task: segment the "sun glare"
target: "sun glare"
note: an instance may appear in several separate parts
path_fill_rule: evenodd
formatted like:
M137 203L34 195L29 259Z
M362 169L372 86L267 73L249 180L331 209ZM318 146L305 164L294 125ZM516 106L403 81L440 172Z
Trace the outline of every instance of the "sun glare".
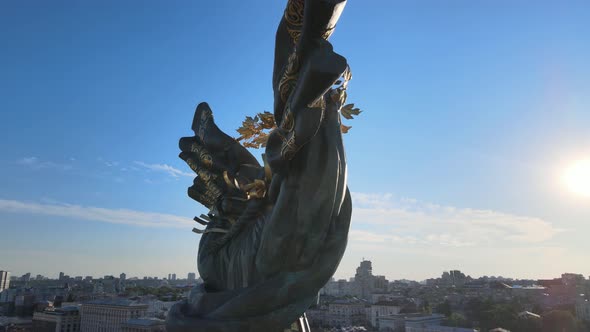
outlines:
M590 197L590 159L585 160L580 160L574 163L569 167L565 171L564 176L564 180L566 185L570 191L576 194L581 195L586 197Z

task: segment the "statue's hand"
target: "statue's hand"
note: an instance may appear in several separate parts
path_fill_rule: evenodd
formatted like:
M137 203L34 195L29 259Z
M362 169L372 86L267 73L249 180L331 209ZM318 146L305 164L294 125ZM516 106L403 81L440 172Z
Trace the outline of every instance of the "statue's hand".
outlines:
M181 138L179 144L181 151L180 156L198 176L188 191L189 196L211 210L217 212L225 218L235 219L241 215L245 208L249 194L256 195L259 188L251 184L264 177L264 170L250 153L234 139L221 131L214 123L212 111L206 103L200 103L196 109L192 127L195 136Z

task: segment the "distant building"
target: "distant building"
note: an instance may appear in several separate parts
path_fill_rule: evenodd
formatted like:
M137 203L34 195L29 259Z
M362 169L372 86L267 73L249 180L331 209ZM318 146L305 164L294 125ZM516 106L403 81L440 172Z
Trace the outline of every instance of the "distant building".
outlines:
M1 293L4 289L8 289L10 284L10 272L0 270L0 291Z
M171 281L172 279L174 282L177 278L176 279L176 274L172 274L171 278L172 277Z
M162 332L166 331L165 328L165 321L163 320L151 318L137 318L135 319L131 319L126 322L122 324L121 332Z
M407 327L407 325L405 331L408 332L477 332L479 331L472 328L451 327L447 326L435 325L423 325L425 326Z
M580 274L569 273L565 273L561 275L561 277L563 284L568 285L577 285L582 284L586 281L585 280L584 276Z
M371 305L370 318L370 322L372 326L378 328L379 326L377 318L385 316L389 316L397 314L400 312L401 308L397 303L388 301L381 301Z
M389 282L386 278L385 276L374 276L373 279L373 292L387 292L389 287Z
M442 321L445 316L438 314L426 315L421 315L410 316L405 318L405 331L408 332L477 332L477 330L470 328L463 328L455 327L441 326Z
M374 289L374 283L372 271L372 261L363 260L360 264L356 271L354 279L354 295L366 300L370 300L372 294Z
M196 274L191 272L192 273L188 273L187 279L190 284L195 283L196 279Z
M146 317L151 318L159 318L164 319L166 316L169 310L173 305L177 303L176 301L164 301L158 300L156 297L148 296L147 297L143 297L138 300L138 303L148 305L147 311L146 313Z
M476 332L476 330L469 328L464 328L441 326L442 321L445 317L444 315L436 314L413 313L411 314L400 314L388 316L385 316L378 318L379 331L387 330L413 332Z
M57 308L54 310L48 310L41 312L35 312L33 316L32 327L33 325L33 331L38 332L80 332L80 317L79 308L74 306L68 306L70 307Z
M59 279L60 281L64 280L64 276L65 276L64 272L60 272L59 275Z
M32 316L34 309L35 296L29 292L24 294L16 296L14 301L15 309L15 314L18 316Z
M31 278L31 273L29 273L31 272L27 273L22 276L21 276L20 280L25 282L29 282Z
M12 317L8 317L0 316L0 332L27 332L32 331L32 322L31 318Z
M584 321L590 322L590 300L583 298L579 298L576 302L575 310L577 318Z
M378 320L379 330L388 330L388 329L396 331L405 329L406 332L432 332L439 331L433 329L439 327L445 317L444 315L438 314L410 313L412 314L401 314L379 317ZM423 328L433 328L432 330L425 329Z
M400 302L400 303L406 299L406 297L402 295L397 294L383 293L374 293L372 294L371 295L371 303L375 303L385 301L389 302L393 302L395 301Z
M449 273L451 277L452 286L453 285L457 286L465 284L468 280L468 278L465 274L458 270L451 270Z
M94 283L93 284L93 294L98 294L96 295L104 294L104 289L102 281L98 281Z
M93 288L94 288L93 292L96 294L117 294L120 288L119 280L116 279L112 276L105 276L104 278L94 283Z
M408 314L398 314L398 315L383 316L376 318L375 328L380 331L384 330L391 331L405 331L405 320ZM409 314L410 315L418 315L416 314Z
M331 279L320 291L320 295L326 295L338 297L342 297L348 295L354 295L353 287L353 283L349 282L344 279L337 280Z
M17 290L16 289L12 289L8 288L0 292L0 306L10 303L14 302L15 298L17 294Z
M550 308L566 305L575 305L577 294L578 294L576 284L576 277L571 277L565 273L565 277L554 279L544 279L536 281L538 284L546 288L545 292L547 295L543 301L544 306Z
M125 273L121 273L119 277L117 286L117 290L119 293L124 292L125 292L127 284L126 281L126 275Z
M365 302L355 298L351 299L338 299L328 304L328 311L325 320L331 326L348 326L357 325L366 321L366 311L365 313L366 302Z
M305 311L305 313L309 322L312 326L330 326L330 323L328 319L327 320L328 312L327 307L313 307Z
M81 331L86 332L101 332L105 331L114 332L122 332L123 324L132 319L139 318L145 316L147 311L148 305L144 304L136 304L126 299L107 299L103 300L96 300L81 304Z

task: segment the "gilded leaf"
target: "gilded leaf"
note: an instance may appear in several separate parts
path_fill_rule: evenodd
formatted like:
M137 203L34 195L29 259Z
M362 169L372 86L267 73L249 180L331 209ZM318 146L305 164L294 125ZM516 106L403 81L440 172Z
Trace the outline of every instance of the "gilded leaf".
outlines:
M272 129L276 126L273 113L268 112L266 111L262 113L257 114L260 119L260 125L261 125L263 129Z
M241 142L244 147L251 148L258 148L265 147L268 139L269 132L274 129L276 125L273 114L265 111L253 117L247 115L240 128L236 129L240 136L236 140ZM348 83L352 78L350 67L347 67L341 77L335 82L330 91L330 97L337 106L344 105L340 109L341 116L348 120L352 120L362 112L359 108L355 108L353 103L345 105L347 98L347 87ZM341 124L341 133L347 133L352 127Z
M254 117L246 116L246 119L242 122L242 126L236 130L241 135L236 140L241 142L244 147L251 148L256 148L265 147L268 139L268 132L276 127L273 114L269 112L265 112L259 113Z

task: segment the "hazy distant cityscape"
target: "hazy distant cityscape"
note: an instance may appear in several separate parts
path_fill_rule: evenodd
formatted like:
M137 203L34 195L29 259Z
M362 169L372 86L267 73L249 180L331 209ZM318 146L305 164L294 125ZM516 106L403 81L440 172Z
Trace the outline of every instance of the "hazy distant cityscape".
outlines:
M521 280L498 276L471 277L458 270L445 271L438 277L419 282L411 280L388 280L385 276L373 275L372 261L364 260L359 265L354 276L348 279L330 280L318 295L317 304L306 312L313 331L392 331L423 332L512 331L590 331L590 279L580 274L565 273L553 279ZM164 322L171 305L188 296L191 289L202 282L194 272L178 277L174 272L162 277L128 277L125 272L117 276L71 276L64 272L53 278L39 274L33 276L30 272L18 277L7 271L0 271L0 331L84 332L103 331L165 331Z

